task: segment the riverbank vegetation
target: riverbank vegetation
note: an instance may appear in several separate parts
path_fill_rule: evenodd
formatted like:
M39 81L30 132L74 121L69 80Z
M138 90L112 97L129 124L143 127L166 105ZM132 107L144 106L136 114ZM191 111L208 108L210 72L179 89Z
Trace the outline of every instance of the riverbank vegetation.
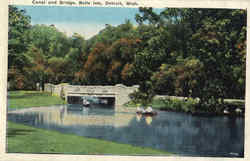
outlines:
M146 155L144 154L151 155L170 155L170 153L163 151L151 149L152 148L136 147L131 145L115 143L113 142L96 139L88 138L71 134L64 134L54 131L46 130L27 126L10 122L8 122L7 135L7 151L10 153L52 153L75 154L96 154L100 155L102 154L125 155Z
M240 116L244 116L244 108L245 104L243 100L230 100L226 99L223 106L212 108L211 108L209 112L209 108L200 108L199 100L197 99L189 98L168 97L164 98L154 98L148 106L152 107L153 109L163 111L182 112L189 113L195 115L223 115ZM131 101L124 105L124 106L134 108L143 106L142 104L138 103L135 101ZM146 108L146 106L143 107Z
M153 8L139 8L135 18L137 24L133 24L128 20L124 20L124 23L116 26L106 24L105 28L96 35L87 40L82 36L76 33L69 37L65 33L59 31L55 25L31 25L31 19L24 11L10 5L9 10L9 47L8 80L10 84L10 89L35 89L38 81L42 87L44 83L51 83L56 84L64 82L81 85L113 85L121 83L127 85L140 85L139 91L130 97L145 105L150 104L155 94L178 96L194 98L199 98L199 105L195 106L195 110L215 112L225 107L224 98L240 99L244 99L245 91L246 49L246 10L232 9L181 9L167 8L158 13L154 12Z
M9 91L8 94L8 108L13 108L15 109L32 107L47 106L60 104L64 104L65 102L64 100L57 96L51 96L51 94L46 92L34 91L24 91L20 90L22 91Z

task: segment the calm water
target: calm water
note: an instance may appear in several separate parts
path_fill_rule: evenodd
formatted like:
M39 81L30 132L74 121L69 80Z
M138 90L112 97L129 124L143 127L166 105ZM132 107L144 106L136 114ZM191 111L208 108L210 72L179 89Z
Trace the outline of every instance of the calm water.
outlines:
M147 117L136 115L133 109L127 109L122 107L114 109L104 108L82 108L74 105L68 108L65 104L60 106L57 106L25 109L13 111L9 111L8 116L8 120L40 128L51 129L66 133L73 133L77 135L95 138L139 146L149 147L175 153L178 155L193 156L205 156L228 157L243 157L244 149L244 118L220 117L200 117L182 113L167 112L159 111L157 116L153 117Z

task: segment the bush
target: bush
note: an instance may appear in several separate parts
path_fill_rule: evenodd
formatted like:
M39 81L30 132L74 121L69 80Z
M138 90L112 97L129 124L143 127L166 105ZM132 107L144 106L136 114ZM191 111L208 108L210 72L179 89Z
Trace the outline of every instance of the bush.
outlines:
M150 104L151 103L152 103L153 98L153 94L139 91L134 91L136 92L131 93L129 96L132 101L133 104L143 104L141 105L146 106Z
M188 112L194 112L195 108L195 105L198 103L193 99L184 100L174 99L167 98L163 100L165 105L164 109L169 110L167 109L175 111Z

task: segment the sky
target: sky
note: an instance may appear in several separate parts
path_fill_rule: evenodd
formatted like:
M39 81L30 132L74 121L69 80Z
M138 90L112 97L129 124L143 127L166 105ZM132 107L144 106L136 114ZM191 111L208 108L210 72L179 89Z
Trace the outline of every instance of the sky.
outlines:
M42 24L49 25L53 24L62 32L66 33L66 35L70 36L74 33L80 34L87 39L97 34L101 30L105 28L105 24L108 24L114 26L124 23L126 19L131 21L136 26L136 22L134 18L136 13L140 13L137 8L128 8L94 7L75 7L53 6L16 6L20 9L25 9L27 14L27 15L31 16L31 24L33 25L38 24ZM158 12L161 10L157 9L156 11Z

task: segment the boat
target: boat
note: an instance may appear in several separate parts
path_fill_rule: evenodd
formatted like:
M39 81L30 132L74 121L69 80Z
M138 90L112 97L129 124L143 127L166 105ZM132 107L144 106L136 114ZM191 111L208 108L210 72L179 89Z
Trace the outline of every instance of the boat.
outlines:
M90 107L90 102L85 99L83 99L82 105L85 107Z
M156 111L148 112L144 111L146 112L141 112L137 111L136 114L138 114L146 116L153 116L157 115L157 112Z
M108 104L108 100L104 99L101 99L99 100L100 104L104 104L107 105Z
M137 114L139 114L147 116L153 116L157 115L157 112L152 110L151 106L150 108L149 106L145 111L144 108L140 107L138 107L136 113Z

